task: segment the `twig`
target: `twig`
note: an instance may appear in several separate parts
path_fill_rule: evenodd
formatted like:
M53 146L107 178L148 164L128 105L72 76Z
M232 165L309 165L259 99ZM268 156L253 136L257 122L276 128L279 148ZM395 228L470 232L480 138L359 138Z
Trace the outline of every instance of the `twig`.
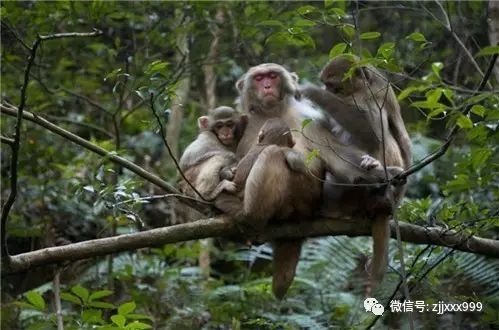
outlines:
M150 95L150 106L154 116L159 126L160 134L162 138L164 144L167 149L167 150L177 169L182 177L185 181L202 200L208 202L207 198L206 200L202 195L186 177L185 175L181 169L173 153L165 135L164 128L161 121L160 117L158 115L155 110L154 103L154 95L152 92Z
M384 310L387 311L390 305L391 300L392 301L402 285L404 281L403 277L398 283L396 287L393 291L390 297L387 301L384 307ZM410 269L412 269L415 265L418 260L418 259L432 246L428 245L426 247L417 254L412 263ZM378 319L380 319L382 315L376 315L374 319L371 322L366 328L366 330L370 329L377 323ZM410 276L411 272L409 271L407 275L408 276Z
M117 163L127 169L146 180L165 190L166 192L175 194L178 196L184 196L186 197L181 197L187 205L203 213L208 212L207 203L202 201L192 199L187 196L183 195L175 188L167 182L155 175L147 171L141 167L126 159L104 149L54 124L39 116L29 112L25 111L23 113L23 118L27 120L35 123L47 129L52 132L65 138L70 141L83 147L88 150L105 157L112 162ZM11 116L15 116L19 113L17 109L1 104L0 105L0 112Z
M69 37L92 37L102 34L102 31L94 29L94 32L88 33L65 33L42 36L38 35L30 49L30 54L24 74L24 80L21 88L20 103L17 113L14 141L11 145L12 150L11 161L11 173L10 182L11 190L7 200L2 209L0 229L1 233L1 249L1 255L4 259L4 262L9 263L9 258L6 237L6 226L9 213L15 201L17 193L18 165L18 158L20 146L20 135L24 109L26 104L27 94L27 90L30 78L30 72L35 60L38 48L43 41Z
M14 139L3 136L0 136L0 141L3 143L7 144L11 146L13 145L15 141Z
M445 142L440 146L438 150L424 158L424 159L394 177L395 180L404 180L410 175L420 170L437 159L444 155L450 146L455 136L460 130L459 126L456 123L445 140ZM489 79L498 56L496 53L491 59L489 66L482 80L476 90L477 91L482 91ZM469 104L463 112L463 115L467 115L470 111L473 105L474 104Z
M64 330L63 321L62 308L61 304L60 291L60 272L58 269L55 274L53 281L53 288L55 307L55 311L57 323L57 330Z

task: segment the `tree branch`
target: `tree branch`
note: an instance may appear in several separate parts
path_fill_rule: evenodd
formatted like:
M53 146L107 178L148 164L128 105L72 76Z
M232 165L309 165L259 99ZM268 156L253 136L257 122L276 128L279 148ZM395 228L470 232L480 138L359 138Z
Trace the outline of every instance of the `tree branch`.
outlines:
M36 266L78 260L120 252L197 239L212 237L222 237L239 236L240 232L234 220L224 216L220 216L187 223L140 232L86 241L63 246L47 248L12 256L10 264L1 271L12 273L23 271ZM263 234L253 237L258 241L266 241L284 238L296 238L332 235L363 236L371 236L371 222L367 219L330 219L322 218L315 220L281 224L268 226ZM499 241L475 236L453 230L449 230L437 227L428 228L406 223L399 223L402 240L417 244L431 244L448 247L458 250L499 258ZM391 226L391 236L395 238L395 227L392 221Z
M206 205L202 205L203 202L194 199L187 196L183 196L179 191L167 182L155 175L147 171L141 167L126 159L104 149L68 131L31 112L24 111L21 116L27 120L35 123L47 129L52 132L65 138L70 141L83 147L86 149L106 158L112 162L120 165L146 180L156 185L169 193L174 194L177 196L182 196L183 202L189 206L203 213L207 213L210 209ZM19 112L15 107L2 103L0 106L0 112L10 116L17 116Z
M437 159L444 155L450 146L455 136L460 130L459 126L455 124L442 145L433 153L429 155L419 162L413 166L397 175L391 180L395 181L400 180L404 180L410 175L420 170ZM491 75L498 56L496 53L491 59L489 63L489 66L482 80L476 90L476 91L480 91L484 88L488 81ZM468 115L471 109L474 104L469 104L463 112L463 115Z

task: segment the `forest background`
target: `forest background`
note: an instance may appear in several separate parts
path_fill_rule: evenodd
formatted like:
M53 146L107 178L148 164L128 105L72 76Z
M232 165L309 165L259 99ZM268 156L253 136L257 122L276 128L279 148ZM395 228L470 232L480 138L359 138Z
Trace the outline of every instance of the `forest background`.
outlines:
M499 110L498 83L499 2L408 1L218 2L2 1L1 8L1 67L2 329L270 329L385 328L469 328L490 329L499 326L499 184L497 155ZM414 172L409 176L409 192L396 214L403 243L391 242L389 273L373 294L386 309L382 317L365 312L363 305L366 282L362 271L371 246L365 221L347 222L337 219L319 219L298 229L310 238L304 248L295 281L285 301L277 302L270 293L271 249L268 244L248 246L243 241L226 239L237 232L230 219L217 216L208 205L179 197L175 187L180 177L174 161L197 134L196 118L218 105L232 105L237 95L234 83L251 65L267 62L280 63L300 75L300 82L320 83L317 75L328 59L343 53L353 53L386 72L399 99L413 145ZM390 312L390 301L405 299L428 303L467 303L468 312ZM267 238L294 232L288 228L268 228ZM124 239L106 238L131 233ZM471 303L484 307L471 311Z

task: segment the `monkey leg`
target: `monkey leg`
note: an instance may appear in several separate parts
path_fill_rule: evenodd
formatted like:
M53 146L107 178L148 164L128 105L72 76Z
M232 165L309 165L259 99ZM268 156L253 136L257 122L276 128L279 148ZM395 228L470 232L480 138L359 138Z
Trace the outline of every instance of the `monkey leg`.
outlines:
M280 300L284 297L292 283L294 278L301 251L302 240L298 239L293 240L278 240L273 242L273 267L272 290L275 297Z
M244 224L249 226L256 230L261 230L267 224L268 220L275 217L284 218L288 215L282 211L290 207L286 204L290 200L289 196L291 187L291 173L284 158L281 147L271 145L264 149L257 158L248 176L244 191Z

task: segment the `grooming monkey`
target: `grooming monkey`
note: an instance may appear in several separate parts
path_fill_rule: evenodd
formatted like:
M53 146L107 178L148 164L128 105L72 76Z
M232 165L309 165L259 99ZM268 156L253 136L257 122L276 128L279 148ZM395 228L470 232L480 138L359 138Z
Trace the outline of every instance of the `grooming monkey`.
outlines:
M289 221L310 217L321 203L322 181L325 177L326 170L334 174L337 179L342 182L352 183L358 178L362 178L376 183L384 178L384 171L379 161L367 156L365 152L357 148L343 144L332 132L331 122L324 113L314 108L312 104L300 98L297 81L299 77L277 64L267 63L250 68L236 84L240 94L240 102L243 112L249 116L249 122L237 149L237 155L244 156L257 141L258 132L269 118L281 118L291 130L295 143L294 150L304 155L317 148L320 156L312 158L308 165L309 175L297 175L290 165L288 159L275 157L272 148L268 148L258 157L247 178L244 193L244 205L236 198L217 198L216 205L222 210L230 214L236 210L243 209L248 221L260 224L275 220L281 213L281 201L289 196L297 196L297 203L284 220ZM272 288L275 296L280 299L284 296L293 280L302 245L302 239L290 239L274 241L274 270ZM302 122L306 119L312 120L302 128ZM271 159L280 159L272 163ZM224 197L229 194L221 193Z
M187 147L182 156L179 163L181 169L186 177L196 189L202 195L204 199L211 200L215 199L222 191L234 191L235 185L229 181L233 176L232 167L236 165L238 160L235 154L236 146L244 131L248 121L247 116L238 112L233 108L225 106L221 106L209 111L208 116L202 116L198 118L198 125L200 132L197 138ZM179 188L185 193L192 196L197 197L193 190L187 183L182 181Z
M400 171L409 167L411 162L411 147L410 140L401 115L400 108L393 90L384 76L372 66L353 68L352 78L344 79L344 75L358 59L341 56L332 60L325 66L320 74L320 79L325 85L325 89L321 89L314 86L307 86L302 89L302 93L329 113L350 135L350 143L381 161L387 168L388 178L395 176ZM392 212L393 205L399 203L405 192L405 186L398 186L394 188L390 186L382 189L351 188L344 190L337 205L346 205L354 212L365 211L373 220L372 227L373 245L373 256L370 267L371 276L376 284L382 280L388 260L388 244L390 236L389 218ZM346 201L359 201L356 204Z

